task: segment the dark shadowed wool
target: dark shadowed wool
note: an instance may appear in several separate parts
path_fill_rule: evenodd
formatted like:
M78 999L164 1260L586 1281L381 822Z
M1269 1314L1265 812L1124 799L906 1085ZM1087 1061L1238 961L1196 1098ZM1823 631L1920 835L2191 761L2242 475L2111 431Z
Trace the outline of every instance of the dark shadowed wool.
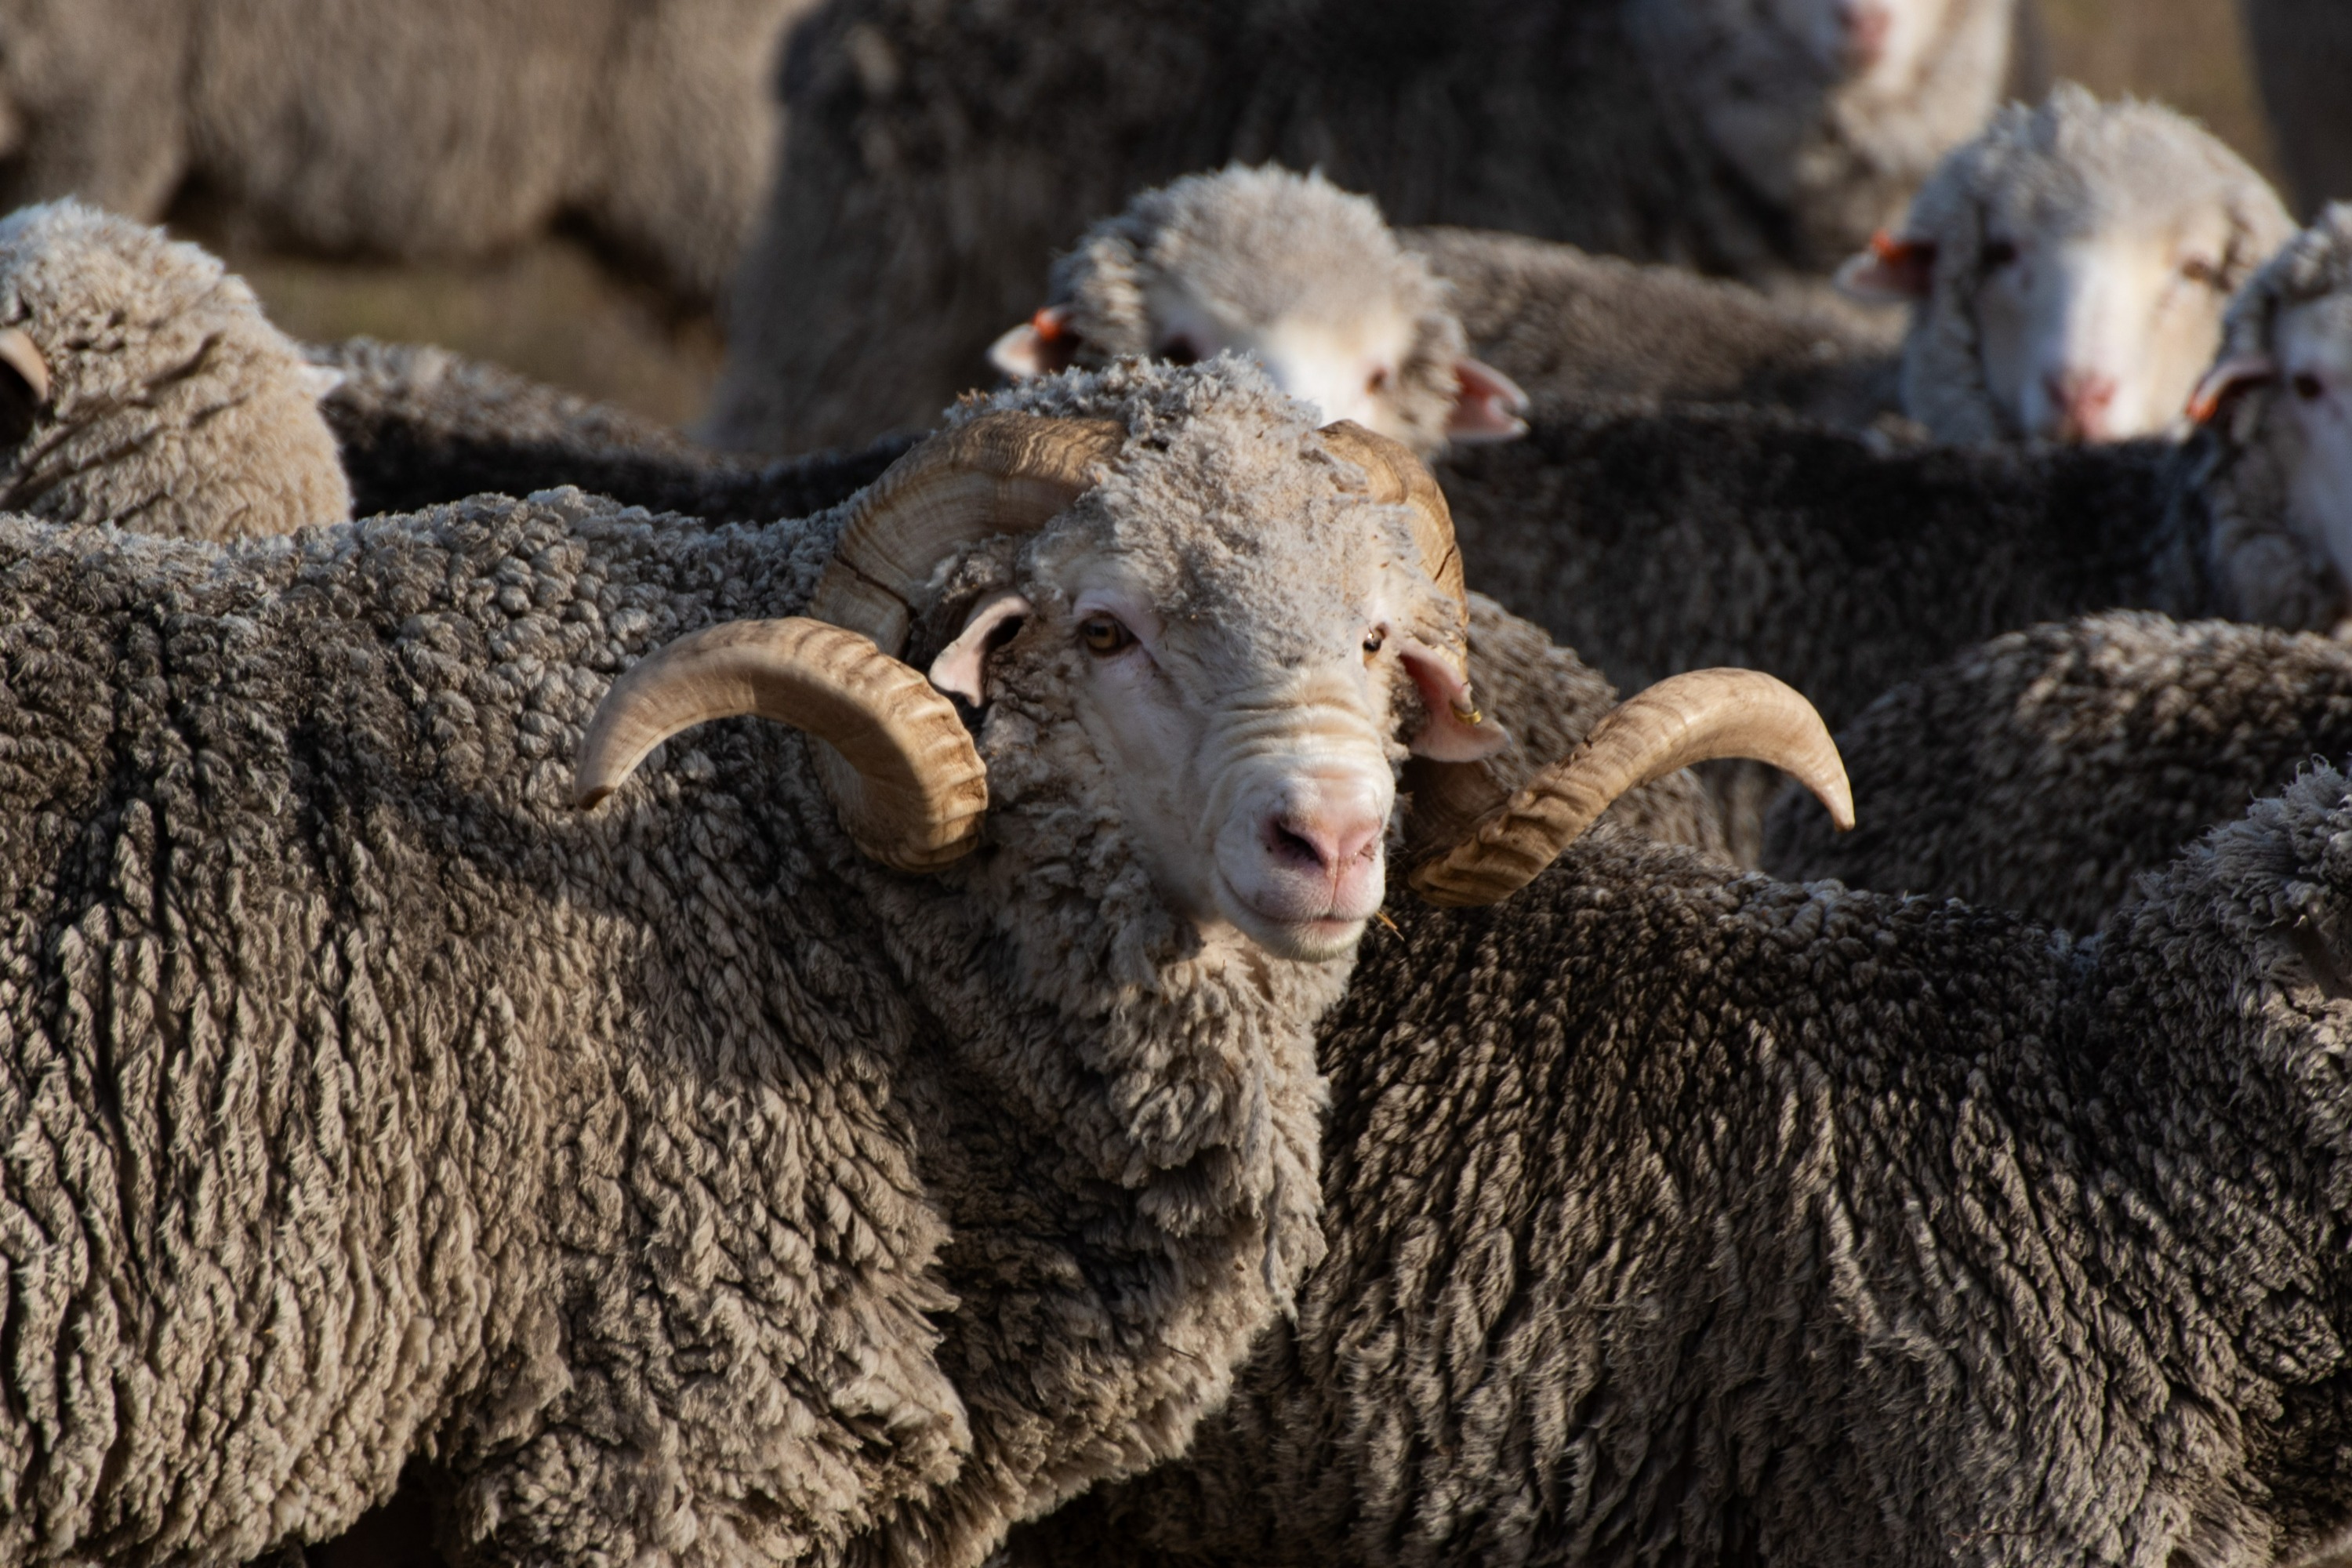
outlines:
M2147 613L2114 613L2010 633L1894 688L1837 734L1856 800L1857 828L1834 834L1809 801L1780 800L1767 819L1764 868L1791 880L1834 877L1856 887L1951 896L2007 907L2075 931L2090 931L2131 893L2135 878L2162 866L2200 833L2241 813L2250 799L2280 790L2315 759L2340 762L2352 752L2352 647L2332 638L2218 621L2182 624Z
M2344 778L2323 769L2195 845L2092 942L1992 910L1734 877L1687 854L1598 830L1518 897L1485 911L1401 913L1320 1038L1334 1095L1324 1163L1329 1255L1182 1462L1094 1494L1013 1538L1016 1564L1950 1563L2266 1564L2311 1551L2352 1519L2351 1274L2342 1240L2352 1208L2352 1089L2344 1055L2352 1016L2352 805Z

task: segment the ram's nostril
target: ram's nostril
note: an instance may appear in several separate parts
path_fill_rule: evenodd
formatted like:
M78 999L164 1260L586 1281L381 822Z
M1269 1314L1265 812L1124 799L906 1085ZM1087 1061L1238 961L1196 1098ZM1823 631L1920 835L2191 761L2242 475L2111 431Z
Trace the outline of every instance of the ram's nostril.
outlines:
M1269 820L1266 826L1266 843L1268 848L1277 859L1318 868L1327 866L1330 860L1324 848L1314 837L1280 820Z

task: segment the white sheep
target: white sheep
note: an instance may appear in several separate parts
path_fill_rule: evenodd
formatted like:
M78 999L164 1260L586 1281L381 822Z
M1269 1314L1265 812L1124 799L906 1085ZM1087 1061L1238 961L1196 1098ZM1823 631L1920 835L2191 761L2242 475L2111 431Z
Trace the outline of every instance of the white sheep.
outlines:
M2294 231L2277 195L2249 164L2196 123L2164 106L2127 100L2105 103L2074 84L2061 84L2039 108L2005 108L1979 137L1950 154L1918 194L1901 226L1845 264L1840 281L1862 298L1910 301L1914 314L1902 361L1904 410L1946 442L1977 442L2026 436L2097 441L2184 431L2188 397L2219 342L2222 315L2231 295Z
M74 200L20 210L0 222L0 508L61 521L111 524L145 532L215 538L278 532L349 517L352 496L319 400L339 383L337 373L313 365L267 319L249 288L203 249Z

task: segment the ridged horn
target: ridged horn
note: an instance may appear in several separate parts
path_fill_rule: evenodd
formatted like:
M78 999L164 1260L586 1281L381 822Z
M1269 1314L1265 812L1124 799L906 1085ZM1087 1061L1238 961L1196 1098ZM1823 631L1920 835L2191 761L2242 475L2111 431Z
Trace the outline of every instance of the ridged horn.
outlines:
M900 458L862 493L808 606L813 617L864 633L887 655L901 653L917 603L934 569L951 551L993 534L1034 531L1070 504L1094 482L1095 469L1117 457L1126 437L1118 421L1054 418L1000 411L932 437Z
M1718 668L1675 676L1647 689L1604 715L1579 747L1482 819L1460 841L1420 862L1407 880L1430 903L1452 907L1490 904L1510 896L1539 874L1622 794L1683 766L1715 758L1742 755L1769 763L1792 774L1822 802L1842 831L1853 826L1851 791L1837 749L1819 714L1801 694L1769 676L1749 670Z
M1465 577L1448 505L1439 486L1424 464L1405 446L1351 421L1340 420L1321 427L1318 432L1328 452L1365 470L1374 500L1389 504L1404 504L1412 510L1413 532L1427 575L1468 612Z
M883 652L858 632L804 617L716 625L677 640L633 667L608 690L587 731L572 789L575 805L590 809L622 784L656 744L689 728L718 718L754 715L799 728L824 742L845 763L827 783L845 830L862 851L893 868L912 872L935 871L974 847L988 799L985 770L952 704L911 667Z

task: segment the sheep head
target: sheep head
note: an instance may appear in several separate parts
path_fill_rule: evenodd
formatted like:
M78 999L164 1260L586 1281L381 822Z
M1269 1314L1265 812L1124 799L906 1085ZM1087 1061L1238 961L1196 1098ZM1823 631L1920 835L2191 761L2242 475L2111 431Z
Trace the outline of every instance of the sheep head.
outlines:
M2339 580L2352 584L2352 205L2337 204L2280 251L2233 301L2221 350L2190 401L2189 414L2200 424L2214 428L2237 456L2255 456L2281 493L2273 498L2290 529L2331 563Z
M2040 109L2006 109L1978 139L1951 154L1918 195L1903 227L1845 264L1840 282L1862 298L1908 301L1916 307L1903 371L1906 408L1944 440L1980 440L2023 436L2062 440L2114 440L2183 430L2182 409L2220 340L2229 298L2291 234L2292 223L2275 194L2244 161L2191 121L2157 104L2099 101L2079 88L2063 84Z
M1011 808L1032 845L1066 844L1100 821L1119 822L1160 902L1205 933L1229 929L1278 956L1311 961L1345 955L1382 902L1401 763L1473 774L1507 739L1479 712L1466 679L1466 604L1444 497L1410 451L1360 426L1269 424L1246 399L1235 418L1202 414L1141 439L1111 420L984 413L910 453L857 504L806 617L713 627L673 644L617 681L590 728L574 790L583 807L604 798L660 740L709 718L751 712L802 726L829 743L814 753L847 832L863 851L901 871L940 871L982 844L986 816ZM1788 740L1790 700L1760 725L1745 691L1685 703L1673 722L1619 721L1619 741L1538 783L1600 805L1675 763L1698 731L1714 754L1760 754L1817 782L1836 761L1816 718L1800 745ZM926 678L902 658L917 619L946 626ZM975 736L949 698L979 710ZM1502 834L1525 860L1527 835Z
M1507 440L1524 433L1525 395L1503 374L1466 354L1461 325L1423 262L1401 248L1374 203L1323 181L1270 165L1190 176L1138 196L1124 213L1094 227L1054 270L1051 302L992 346L992 363L1014 380L1129 355L1182 364L1230 353L1255 362L1284 391L1317 407L1327 421L1349 420L1430 456L1451 443Z

